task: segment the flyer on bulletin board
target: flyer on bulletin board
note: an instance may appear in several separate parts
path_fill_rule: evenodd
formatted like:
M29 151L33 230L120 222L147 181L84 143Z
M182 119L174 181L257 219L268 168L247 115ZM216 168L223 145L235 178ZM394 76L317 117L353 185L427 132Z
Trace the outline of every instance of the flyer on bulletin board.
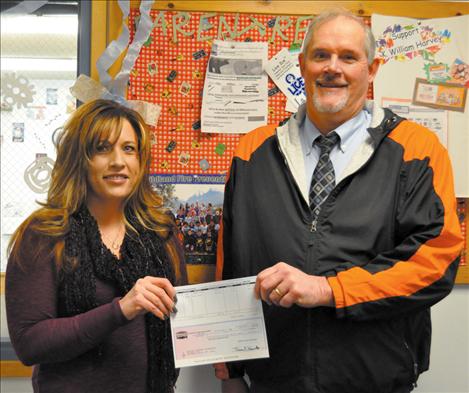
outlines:
M215 40L212 45L211 52L206 71L201 111L201 132L212 133L246 133L253 129L267 124L268 91L267 76L263 70L267 60L268 47L266 42L234 42Z
M448 129L446 138L440 132L440 139L446 139L449 153L451 157L455 179L455 191L457 197L469 197L469 154L469 111L466 98L469 85L469 15L446 18L420 20L402 17L377 15L373 14L371 24L377 46L377 55L381 62L380 69L374 81L374 97L377 102L393 100L397 102L405 100L415 109L420 108L419 116L431 110L437 115L439 126L444 127L446 113Z

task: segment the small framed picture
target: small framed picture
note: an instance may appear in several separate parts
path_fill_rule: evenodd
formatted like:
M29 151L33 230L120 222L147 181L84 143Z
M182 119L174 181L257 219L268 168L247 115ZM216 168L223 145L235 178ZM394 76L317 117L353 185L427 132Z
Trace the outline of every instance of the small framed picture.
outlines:
M12 123L12 141L15 142L24 142L24 134L25 128L24 123Z
M189 164L190 160L190 154L187 152L183 152L179 155L178 162L183 166L187 166Z
M465 87L459 84L449 83L431 83L424 79L417 78L415 84L412 104L417 105L425 106L433 108L464 112L466 100L467 91Z
M459 59L456 59L453 63L450 70L451 79L449 82L465 85L467 87L469 87L469 64L466 63Z
M49 105L57 105L58 101L58 93L56 88L47 88L46 91L46 104Z
M186 96L190 93L191 87L191 86L187 81L186 83L185 81L180 84L179 91L182 95Z

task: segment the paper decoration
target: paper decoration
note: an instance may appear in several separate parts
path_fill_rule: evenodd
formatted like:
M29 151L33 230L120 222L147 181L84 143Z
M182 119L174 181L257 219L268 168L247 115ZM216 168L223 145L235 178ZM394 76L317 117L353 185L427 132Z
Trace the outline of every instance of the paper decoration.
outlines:
M72 95L79 100L85 103L100 98L113 100L140 113L147 125L156 126L162 108L158 105L137 100L126 100L122 97L112 94L98 82L82 74L77 79L74 84L70 89Z
M26 107L33 102L33 98L36 92L34 87L25 76L18 76L14 73L8 73L2 76L1 92L4 102L11 106L16 105L19 110L22 107Z
M24 179L26 183L31 190L36 193L46 193L48 190L50 182L52 170L55 162L50 158L45 155L36 158L36 160L27 167L24 173Z
M435 54L441 50L442 46L450 42L451 36L451 32L447 30L439 30L425 21L413 21L411 22L398 22L388 26L377 38L377 57L382 59L385 63L390 60L407 61L419 56L426 60L434 58Z

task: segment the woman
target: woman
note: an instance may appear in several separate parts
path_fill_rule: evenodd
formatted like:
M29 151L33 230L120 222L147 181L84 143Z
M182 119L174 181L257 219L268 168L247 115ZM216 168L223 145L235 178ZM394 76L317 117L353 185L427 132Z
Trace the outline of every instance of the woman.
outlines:
M19 358L25 365L34 365L33 384L35 392L140 392L172 392L177 376L174 367L168 316L175 311L176 294L173 285L186 282L186 274L172 216L162 208L162 199L152 189L148 176L151 157L149 132L139 114L112 101L96 100L78 108L66 124L57 144L57 157L46 202L19 227L12 237L6 279L6 309L11 340Z

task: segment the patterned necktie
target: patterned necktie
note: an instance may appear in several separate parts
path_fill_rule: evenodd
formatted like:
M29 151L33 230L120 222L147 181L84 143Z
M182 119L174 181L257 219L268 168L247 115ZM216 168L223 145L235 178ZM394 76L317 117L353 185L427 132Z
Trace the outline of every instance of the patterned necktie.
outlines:
M335 174L333 166L329 156L332 149L339 140L339 137L334 131L326 136L319 136L313 143L320 147L320 156L312 178L309 195L309 201L315 217L319 215L321 205L335 186Z

